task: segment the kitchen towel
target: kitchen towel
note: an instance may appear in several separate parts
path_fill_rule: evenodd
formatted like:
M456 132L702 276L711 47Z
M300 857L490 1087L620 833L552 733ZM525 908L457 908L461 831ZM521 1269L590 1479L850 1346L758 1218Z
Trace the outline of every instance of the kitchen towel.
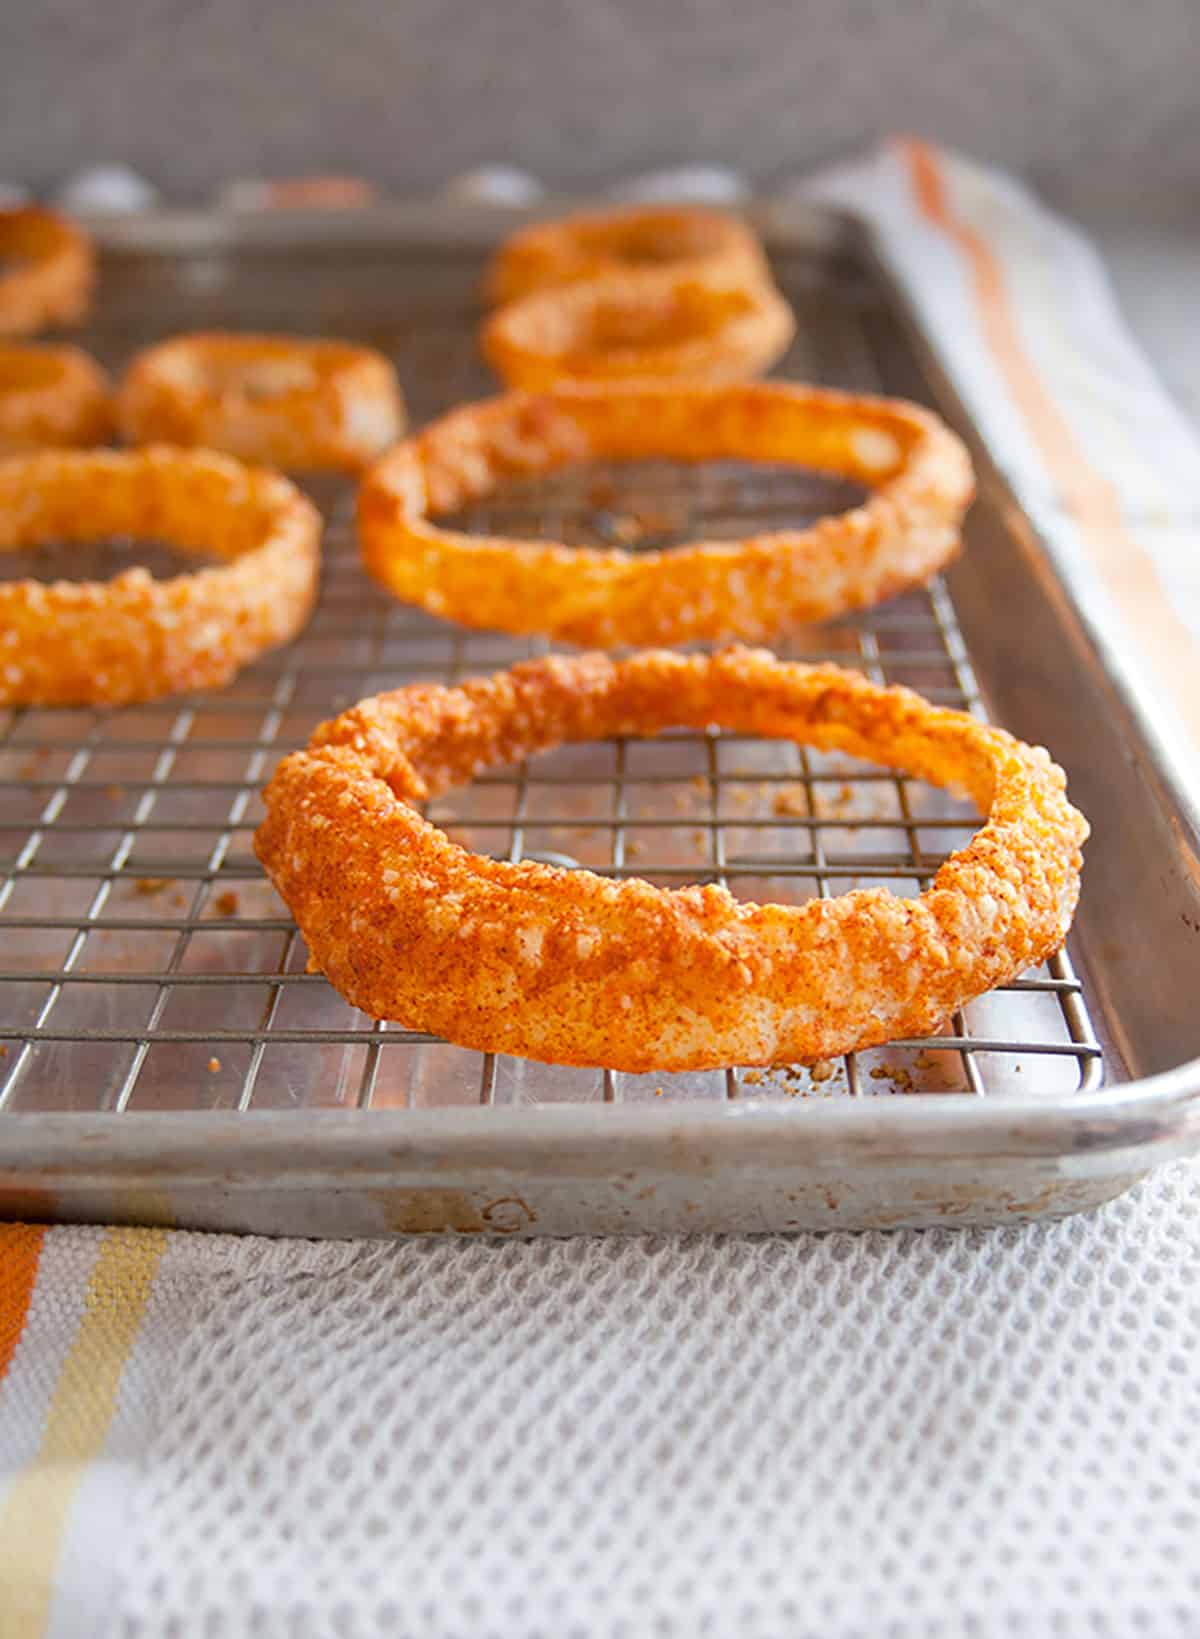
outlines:
M915 139L897 139L871 156L797 182L796 194L856 213L871 223L886 259L997 464L1051 550L1076 605L1127 676L1169 758L1200 801L1200 438L1165 390L1121 318L1104 264L1085 235L1046 207L1019 179Z
M1177 1164L1093 1215L1005 1230L547 1242L294 1243L121 1229L0 1230L9 1365L0 1389L0 1636L343 1639L986 1639L1186 1639L1200 1614L1200 1176Z
M346 1635L358 1639L700 1639L899 1639L1195 1635L1200 1621L1200 1173L1179 1163L1090 1216L1002 1231L553 1242L279 1243L155 1230L0 1227L0 1639ZM921 144L903 142L803 186L872 220L892 268L937 336L943 363L1013 484L1096 618L1118 619L1187 752L1196 604L1188 544L1197 511L1195 441L1128 338L1091 248L1012 179Z

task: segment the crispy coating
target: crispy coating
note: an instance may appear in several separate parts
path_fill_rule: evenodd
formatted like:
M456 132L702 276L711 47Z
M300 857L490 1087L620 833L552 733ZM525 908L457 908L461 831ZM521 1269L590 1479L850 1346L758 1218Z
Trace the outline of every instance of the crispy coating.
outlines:
M736 282L766 275L766 260L757 236L741 218L729 212L701 207L636 206L579 213L526 227L510 237L495 256L485 279L485 298L490 305L506 303L539 290L650 268L669 269L679 274L722 271L731 274Z
M28 335L48 326L75 323L88 311L94 279L94 259L91 242L81 228L58 213L40 208L20 207L0 210L0 336Z
M734 282L729 277L642 270L535 292L501 307L483 325L480 347L492 368L511 387L540 391L563 379L606 380L645 377L720 383L745 379L764 373L784 354L795 331L791 309L766 276Z
M391 361L373 350L338 341L242 333L201 333L179 336L139 353L131 363L119 391L118 412L122 437L131 444L163 442L224 450L242 459L302 471L330 470L356 473L402 435L406 423L404 402Z
M1046 754L972 718L839 668L780 662L766 652L736 648L711 656L650 651L617 662L601 654L546 658L455 688L420 684L369 699L319 729L307 750L285 758L269 786L255 849L300 926L317 966L355 1007L476 1049L640 1072L819 1059L933 1029L969 999L1051 954L1065 937L1077 901L1085 821L1066 799L1064 776ZM906 900L876 887L799 905L741 903L719 885L672 890L529 862L512 863L470 854L421 816L416 804L481 771L566 742L712 724L859 756L968 793L988 818L968 846L948 858L923 896Z
M307 619L315 596L319 561L320 516L288 479L214 453L157 447L133 452L48 452L0 461L0 551L60 542L86 543L128 538L162 542L218 560L191 573L157 581L142 567L131 568L108 582L18 581L0 584L0 704L117 704L223 685L250 659L295 635Z
M40 344L0 342L0 457L48 447L84 447L104 442L112 429L112 410L108 379L96 362L79 349L65 346L53 347Z
M366 567L394 596L470 626L545 633L574 644L609 646L764 637L878 601L936 572L958 549L960 520L974 490L970 464L962 443L933 414L910 404L776 382L725 386L638 382L629 384L564 383L541 394L514 393L457 409L391 451L366 474L358 499L359 536ZM776 531L735 541L700 541L668 551L585 550L551 542L470 535L436 527L429 515L453 510L492 494L509 477L546 473L595 460L625 461L650 456L689 462L731 459L796 464L850 477L873 488L866 504L800 529Z

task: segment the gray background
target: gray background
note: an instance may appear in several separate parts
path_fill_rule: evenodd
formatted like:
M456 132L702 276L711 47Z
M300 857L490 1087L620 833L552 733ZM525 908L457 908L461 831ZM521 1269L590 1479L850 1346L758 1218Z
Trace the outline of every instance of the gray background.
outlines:
M339 169L367 175L398 195L427 195L461 171L491 158L529 167L561 191L587 192L636 169L693 160L734 163L764 190L806 165L853 150L891 131L917 131L1016 168L1091 229L1107 255L1132 322L1182 401L1200 417L1200 327L1193 322L1200 279L1200 0L812 0L483 0L92 0L0 0L0 175L49 191L87 161L124 160L180 201L206 200L230 177Z
M765 0L348 0L0 0L0 172L48 188L87 159L123 159L179 198L202 198L230 175L292 174L320 166L365 173L401 193L426 192L484 158L507 158L567 187L587 188L633 168L689 160L732 161L766 186L793 169L897 129L931 134L1024 170L1059 200L1087 213L1121 201L1146 216L1169 216L1182 195L1200 193L1200 3L1191 0L861 0L799 4Z

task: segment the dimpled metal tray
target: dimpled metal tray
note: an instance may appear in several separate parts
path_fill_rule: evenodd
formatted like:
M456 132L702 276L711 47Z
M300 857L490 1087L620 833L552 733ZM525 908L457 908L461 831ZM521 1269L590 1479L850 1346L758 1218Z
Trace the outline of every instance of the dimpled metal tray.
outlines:
M357 1013L306 966L304 944L251 853L262 785L278 757L355 698L411 679L454 681L545 651L545 644L456 628L390 601L359 568L348 484L311 484L328 517L321 602L306 632L218 693L120 710L25 710L0 716L0 1211L16 1215L310 1234L611 1232L994 1221L1072 1210L1106 1198L1196 1137L1199 1032L1187 1003L1190 915L1199 927L1192 819L1097 634L1086 632L857 229L826 216L763 213L777 278L798 313L797 341L778 373L863 391L899 391L934 404L972 439L983 486L951 575L855 619L792 635L777 647L792 658L836 660L1051 744L1095 826L1080 916L1068 952L963 1009L937 1035L814 1065L651 1076L567 1069L471 1052ZM716 731L569 748L485 776L429 811L471 848L662 882L717 881L744 897L796 901L874 882L915 894L976 823L963 805L914 781L844 758ZM266 328L361 338L394 357L416 422L494 389L474 347L480 268L508 217L405 210L315 218L136 217L106 227L98 310L79 340L114 368L144 343L186 328ZM851 487L779 468L718 464L697 469L645 462L515 486L462 522L588 541L672 542L790 524L853 501ZM34 573L109 573L128 549L118 543L88 563L52 549L36 556ZM170 554L142 554L160 572Z

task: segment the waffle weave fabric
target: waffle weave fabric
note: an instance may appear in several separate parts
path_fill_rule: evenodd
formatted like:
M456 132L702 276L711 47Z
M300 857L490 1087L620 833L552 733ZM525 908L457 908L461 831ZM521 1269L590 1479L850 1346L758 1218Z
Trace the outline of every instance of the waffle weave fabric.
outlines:
M305 1244L139 1231L51 1230L27 1327L0 1392L0 1584L7 1592L0 1634L114 1635L126 1639L337 1634L360 1639L625 1639L739 1635L741 1639L930 1639L934 1637L1194 1635L1200 1610L1200 1170L1177 1164L1095 1214L1012 1230L720 1239ZM28 1367L52 1359L78 1382L74 1396L57 1389L56 1463L35 1462L44 1383ZM103 1447L80 1463L118 1348L128 1349ZM44 1536L57 1519L63 1536L46 1600ZM57 1299L71 1269L91 1317Z

